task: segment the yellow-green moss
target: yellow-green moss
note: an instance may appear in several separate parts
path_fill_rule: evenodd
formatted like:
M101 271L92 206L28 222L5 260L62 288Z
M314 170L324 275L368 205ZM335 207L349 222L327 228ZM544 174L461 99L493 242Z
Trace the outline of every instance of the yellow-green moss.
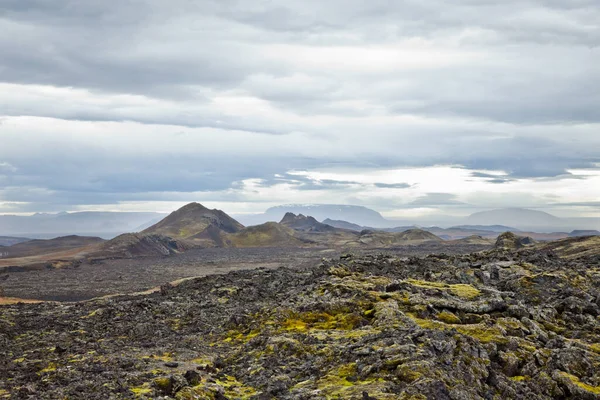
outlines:
M57 370L57 365L54 363L50 363L47 367L41 370L40 373L44 373L53 372Z
M413 286L430 289L435 289L448 291L455 296L467 299L473 299L477 297L481 294L479 290L471 285L465 284L448 284L441 282L434 282L419 280L409 279L405 281Z
M102 309L96 309L87 315L80 318L85 319L91 318L97 315L101 310Z
M227 333L227 337L223 340L226 343L239 342L246 343L252 339L260 334L260 331L256 330L250 331L249 333L245 334L241 332L234 330L232 330Z
M573 375L569 374L565 372L560 372L559 374L563 377L569 379L573 384L582 389L588 392L595 394L600 394L600 386L592 386L581 382L579 378Z
M168 377L158 377L153 380L153 383L155 387L162 391L167 392L171 385L171 379Z
M463 335L470 336L484 343L488 343L492 342L499 343L506 343L507 341L498 327L487 327L486 325L482 324L462 325L448 324L442 322L431 320L418 318L413 313L407 313L407 315L415 321L421 328L436 330L445 330L454 329Z
M320 340L332 339L336 340L347 339L359 339L366 336L373 335L381 333L381 331L377 329L370 327L359 328L361 329L347 330L336 330L322 331L314 330L310 332L310 335Z
M317 384L317 388L325 395L327 399L340 399L353 398L360 395L365 391L377 399L386 400L396 399L396 396L384 392L385 382L382 378L369 378L365 380L357 380L357 373L356 364L350 363L339 367L331 371L324 377L318 380ZM302 385L297 385L296 388L300 387ZM303 385L308 385L309 381Z
M454 314L450 312L446 311L441 312L436 315L437 319L445 323L450 324L460 324L462 321Z
M130 390L133 394L137 396L141 396L149 394L152 392L152 389L147 386L149 385L143 385L145 386L135 387L130 389Z
M356 328L360 325L363 318L353 313L340 312L333 315L325 312L305 312L303 313L291 313L281 324L281 330L289 332L307 333L311 330L351 330Z
M143 357L144 358L157 360L165 362L173 361L173 357L172 353L171 353L166 352L161 355L154 355Z
M402 381L407 383L411 383L419 379L424 375L420 372L412 365L399 365L396 370L396 374Z
M287 331L305 333L309 330L308 329L307 323L299 319L295 318L289 318L282 322L282 330Z
M530 379L530 377L526 376L513 376L515 377L511 377L510 379L515 382L522 382Z
M532 344L530 344L525 342L521 342L520 344L519 342L519 347L531 353L535 352L538 349Z
M229 398L233 398L245 400L257 394L257 391L253 387L247 386L240 382L233 376L225 376L225 378L221 380L217 380L216 383L221 386L225 389L225 396Z
M331 275L336 276L341 278L353 275L353 273L343 266L334 267L336 266L334 266L329 269L328 273Z

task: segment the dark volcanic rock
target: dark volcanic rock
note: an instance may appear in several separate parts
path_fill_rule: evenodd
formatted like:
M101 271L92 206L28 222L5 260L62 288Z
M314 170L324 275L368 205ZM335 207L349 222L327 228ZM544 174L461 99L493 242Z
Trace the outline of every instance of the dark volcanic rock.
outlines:
M530 237L526 237L518 236L511 232L506 232L500 235L499 235L496 241L495 248L500 249L504 249L513 250L522 248L528 246L536 245L536 241Z
M567 259L525 248L517 253L495 250L484 253L402 258L381 254L330 259L309 268L243 271L191 280L147 296L124 296L70 304L25 304L0 307L0 397L50 399L62 398L101 399L112 398L221 399L600 399L600 260L596 257Z

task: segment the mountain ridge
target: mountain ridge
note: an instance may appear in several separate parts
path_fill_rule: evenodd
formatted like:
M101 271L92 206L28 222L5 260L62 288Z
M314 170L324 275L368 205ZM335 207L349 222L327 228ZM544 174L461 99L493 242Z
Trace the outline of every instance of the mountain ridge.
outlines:
M144 235L155 234L167 236L176 239L183 239L188 240L209 246L221 243L222 236L235 233L243 229L244 226L221 210L214 209L210 210L199 203L195 202L186 205L173 212L163 219L140 233Z

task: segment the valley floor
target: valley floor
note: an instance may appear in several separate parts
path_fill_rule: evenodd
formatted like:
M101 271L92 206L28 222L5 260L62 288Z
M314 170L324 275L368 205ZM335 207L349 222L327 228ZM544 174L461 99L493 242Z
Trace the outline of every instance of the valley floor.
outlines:
M129 259L109 259L97 262L59 268L28 269L24 268L5 269L0 268L0 293L7 297L51 301L80 301L108 295L141 292L183 279L225 273L236 270L258 268L296 267L312 264L324 257L339 255L339 250L296 248L216 248L190 250L184 253L166 257L149 257ZM406 255L423 255L435 252L461 253L485 249L487 246L445 246L441 244L410 246L390 250L393 254ZM377 250L362 250L363 254Z

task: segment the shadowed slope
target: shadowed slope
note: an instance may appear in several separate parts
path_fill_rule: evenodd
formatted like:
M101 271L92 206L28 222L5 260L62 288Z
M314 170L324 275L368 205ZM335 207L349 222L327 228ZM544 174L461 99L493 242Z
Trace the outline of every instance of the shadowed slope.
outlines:
M32 240L3 248L2 252L3 256L2 258L11 258L26 257L52 253L73 249L86 246L100 244L106 241L97 237L85 237L72 235L48 240Z
M192 243L181 240L174 239L163 235L152 234L148 235L136 234L123 234L103 244L101 248L98 252L91 255L91 258L101 258L105 257L126 258L154 256L166 256L172 254L179 253L194 247Z

